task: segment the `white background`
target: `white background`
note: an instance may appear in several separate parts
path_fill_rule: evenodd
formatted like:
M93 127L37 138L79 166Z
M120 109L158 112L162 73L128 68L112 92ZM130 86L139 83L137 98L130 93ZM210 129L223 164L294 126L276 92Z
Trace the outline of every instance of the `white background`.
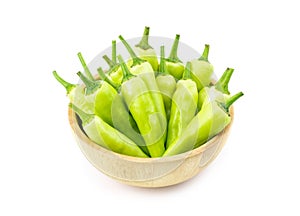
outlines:
M164 214L233 215L299 215L300 186L299 167L300 162L299 121L299 60L300 41L299 24L300 16L297 1L286 0L282 1L144 1L29 1L1 1L0 6L1 37L0 44L1 139L0 160L0 215L160 215ZM76 55L80 50L88 61L110 45L111 40L116 38L120 34L127 38L140 36L145 25L151 26L151 35L173 38L176 33L181 33L181 40L200 51L206 42L211 45L210 60L215 66L215 73L220 76L227 66L235 68L230 87L231 92L243 91L246 95L235 104L235 120L229 140L216 160L204 171L192 180L177 186L160 189L141 189L120 184L98 172L85 158L76 144L67 120L67 100L64 89L52 78L52 70L56 70L67 80L75 83L79 80L75 74L81 67Z

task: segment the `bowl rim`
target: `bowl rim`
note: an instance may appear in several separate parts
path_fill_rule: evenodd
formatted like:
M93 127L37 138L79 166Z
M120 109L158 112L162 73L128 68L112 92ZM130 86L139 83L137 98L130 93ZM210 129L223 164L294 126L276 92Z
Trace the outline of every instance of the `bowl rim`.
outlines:
M231 119L230 123L220 132L212 138L205 143L195 149L179 154L171 156L160 157L152 158L147 158L137 157L121 154L107 149L97 144L88 138L85 134L80 127L78 122L76 116L75 112L68 106L68 115L69 123L75 136L83 142L98 151L102 151L104 153L112 154L130 162L143 163L164 163L164 162L181 160L184 158L188 158L193 157L205 151L211 147L216 141L220 140L224 136L229 133L234 119L234 109L232 105L229 109L229 112Z

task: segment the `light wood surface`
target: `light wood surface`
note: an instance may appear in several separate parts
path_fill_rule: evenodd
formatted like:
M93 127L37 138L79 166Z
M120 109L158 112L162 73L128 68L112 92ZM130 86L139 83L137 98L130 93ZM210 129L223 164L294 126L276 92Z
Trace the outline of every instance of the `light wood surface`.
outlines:
M142 187L163 187L177 184L185 181L195 176L214 160L221 150L227 140L233 120L233 109L231 106L230 113L232 118L231 122L223 131L203 145L191 151L181 154L173 156L160 158L140 158L123 155L110 151L92 142L83 132L80 128L73 110L69 109L69 121L80 149L89 161L100 171L110 177L120 182L130 185Z

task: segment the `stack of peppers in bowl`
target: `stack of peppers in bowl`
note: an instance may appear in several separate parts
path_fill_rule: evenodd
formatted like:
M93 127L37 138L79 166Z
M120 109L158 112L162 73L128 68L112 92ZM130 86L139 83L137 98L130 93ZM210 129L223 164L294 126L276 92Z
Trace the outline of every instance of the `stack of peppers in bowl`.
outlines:
M80 53L78 55L84 69L85 74L78 72L77 74L84 84L72 84L61 78L54 70L53 75L65 88L70 101L70 108L74 110L81 120L80 125L87 137L94 143L114 152L125 155L143 158L155 158L172 156L186 152L199 147L220 133L231 121L229 109L234 102L244 94L241 92L231 95L228 89L228 84L233 73L233 68L227 68L223 74L216 82L212 82L213 66L208 59L209 45L205 45L203 53L198 59L192 59L184 64L177 56L180 35L176 35L169 56L165 57L165 47L161 45L159 59L156 52L148 42L149 34L149 27L145 27L141 41L132 48L121 35L119 38L129 52L131 59L124 61L121 55L117 55L116 41L112 41L112 55L110 59L107 55L102 56L110 67L105 73L101 67L98 68L98 76L93 76Z

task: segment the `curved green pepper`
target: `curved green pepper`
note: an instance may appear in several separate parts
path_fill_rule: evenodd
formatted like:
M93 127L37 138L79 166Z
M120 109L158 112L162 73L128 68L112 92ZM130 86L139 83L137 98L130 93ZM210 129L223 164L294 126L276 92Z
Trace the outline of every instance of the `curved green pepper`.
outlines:
M149 90L155 106L156 106L157 114L160 115L161 127L164 128L164 140L166 139L167 121L165 109L163 99L155 78L155 73L152 68L152 67L149 62L143 60L138 57L130 46L122 36L118 36L128 51L132 59L132 65L130 68L130 72L134 75L138 75L144 82Z
M98 81L99 82L89 80L88 78L84 76L81 72L76 73L84 83L86 87L85 96L85 100L91 103L91 108L93 111L92 113L98 116L111 126L113 126L111 110L112 106L112 103L117 95L118 95L117 91L109 84L106 82L102 80Z
M231 118L228 111L229 107L239 98L243 96L243 92L239 92L228 99L225 104L214 101L205 105L192 120L183 132L181 136L178 141L173 143L169 147L165 152L163 156L170 156L186 152L193 149L198 147L203 144L223 130L230 122Z
M166 66L168 73L174 76L178 80L182 78L182 75L184 71L184 65L180 59L178 58L177 53L179 42L180 36L178 33L175 38L174 42L172 46L171 51L169 56L166 60Z
M212 64L208 61L209 47L208 43L207 45L206 43L205 46L202 56L200 58L192 60L191 62L192 76L194 81L196 82L198 91L205 87L209 85L211 81L211 77L213 73L214 69Z
M151 157L160 157L164 152L164 134L166 133L165 129L161 125L162 118L161 114L157 112L157 109L151 93L148 88L146 84L141 77L132 75L123 60L121 56L118 56L124 76L123 74L124 79L121 88L121 93L133 117L136 122L139 129L145 141L146 145Z
M221 77L214 86L209 87L205 87L199 91L198 108L200 110L204 103L205 104L215 100L222 102L225 102L229 97L230 91L229 93L228 86L229 82L234 70L235 69L229 68L227 68Z
M157 71L158 69L158 61L155 50L150 46L148 41L150 28L146 26L144 29L143 37L139 43L135 45L135 50L140 58L150 63L154 71Z
M165 57L164 46L161 46L160 49L160 59L159 72L156 78L157 85L162 95L164 103L167 120L168 121L170 117L171 107L172 101L172 97L175 91L176 87L176 81L174 77L167 72L165 62Z
M147 158L148 157L134 142L117 130L112 127L99 117L95 115L89 114L84 112L74 105L70 104L70 107L75 111L82 121L83 130L92 141L103 147L118 153L127 155L131 156Z
M193 118L195 115L197 109L198 95L197 87L195 82L191 78L191 70L190 72L191 63L187 62L183 76L183 79L177 82L176 89L174 93L172 98L172 102L170 118L168 126L168 134L167 138L166 149L178 140L184 130Z
M85 112L91 114L93 114L94 113L93 104L91 103L85 99L85 87L82 85L78 85L72 84L66 81L62 78L60 77L56 71L53 71L53 74L55 78L59 83L65 87L67 95L71 103L75 104L77 106Z
M133 118L130 114L121 95L117 94L112 102L111 111L112 120L114 128L115 128L121 132L133 141L148 155L149 155L149 153L146 146L143 138L139 132L139 130ZM107 82L112 86L118 91L119 90L119 86L118 86L110 80L104 72L101 67L98 70L99 77L103 80Z

